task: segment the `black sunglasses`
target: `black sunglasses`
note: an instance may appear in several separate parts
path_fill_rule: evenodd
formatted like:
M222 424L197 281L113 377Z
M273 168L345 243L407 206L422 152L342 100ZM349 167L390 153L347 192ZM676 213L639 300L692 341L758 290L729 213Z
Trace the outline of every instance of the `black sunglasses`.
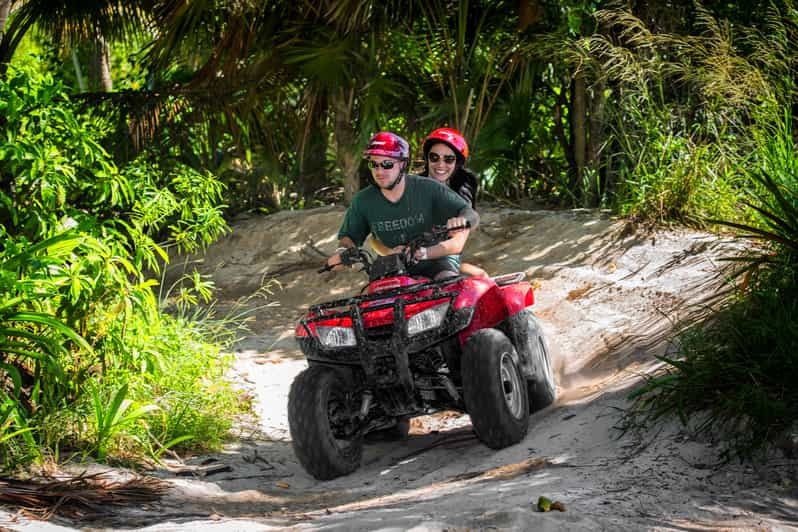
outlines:
M441 159L441 155L431 151L428 155L429 162L436 163ZM444 162L448 164L453 164L456 160L456 155L444 155L443 158Z
M397 164L393 161L388 160L384 160L378 163L378 162L371 160L367 162L369 168L373 169L378 167L382 167L383 169L390 170Z

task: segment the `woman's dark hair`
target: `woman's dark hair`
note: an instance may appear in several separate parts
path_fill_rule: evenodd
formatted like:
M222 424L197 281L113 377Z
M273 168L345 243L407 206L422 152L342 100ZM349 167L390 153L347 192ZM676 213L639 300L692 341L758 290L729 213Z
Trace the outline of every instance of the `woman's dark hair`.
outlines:
M447 185L454 191L469 202L472 208L476 208L476 200L478 189L478 181L475 175L464 166L464 159L458 150L445 141L437 141L424 146L424 169L420 175L430 177L429 170L428 154L432 146L439 143L446 145L453 149L457 157L456 168L448 180Z

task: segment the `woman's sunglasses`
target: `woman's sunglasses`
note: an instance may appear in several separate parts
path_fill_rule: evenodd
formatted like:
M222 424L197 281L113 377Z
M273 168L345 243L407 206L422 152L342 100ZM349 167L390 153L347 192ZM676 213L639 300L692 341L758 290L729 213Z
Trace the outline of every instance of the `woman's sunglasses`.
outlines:
M378 163L377 161L369 160L367 164L370 169L374 169L378 167L382 167L383 169L390 170L397 164L393 161L388 160L384 160Z
M436 163L441 159L441 155L431 151L428 155L429 162ZM456 155L443 155L443 159L446 164L451 164L455 163L456 159Z

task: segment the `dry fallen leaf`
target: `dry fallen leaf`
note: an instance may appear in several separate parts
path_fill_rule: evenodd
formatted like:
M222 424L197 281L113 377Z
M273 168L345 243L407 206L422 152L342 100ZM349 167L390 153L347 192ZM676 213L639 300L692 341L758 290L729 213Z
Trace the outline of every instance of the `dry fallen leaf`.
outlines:
M592 288L592 284L589 283L581 287L570 291L567 296L566 299L570 301L580 298L584 295Z

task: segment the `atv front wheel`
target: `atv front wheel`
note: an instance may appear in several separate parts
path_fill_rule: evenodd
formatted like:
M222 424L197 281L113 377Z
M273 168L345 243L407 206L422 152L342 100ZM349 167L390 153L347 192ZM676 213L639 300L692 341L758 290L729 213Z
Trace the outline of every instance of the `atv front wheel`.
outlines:
M296 377L290 389L288 405L288 419L293 449L299 461L306 471L319 480L327 480L351 473L359 467L362 455L363 445L361 436L355 436L350 439L342 439L351 420L350 410L346 396L346 387L342 379L335 370L324 366L311 366Z
M475 333L466 343L462 360L463 393L466 407L477 435L488 447L498 449L520 442L526 434L529 421L529 407L525 380L519 368L517 354L513 345L504 333L495 329L485 329Z

